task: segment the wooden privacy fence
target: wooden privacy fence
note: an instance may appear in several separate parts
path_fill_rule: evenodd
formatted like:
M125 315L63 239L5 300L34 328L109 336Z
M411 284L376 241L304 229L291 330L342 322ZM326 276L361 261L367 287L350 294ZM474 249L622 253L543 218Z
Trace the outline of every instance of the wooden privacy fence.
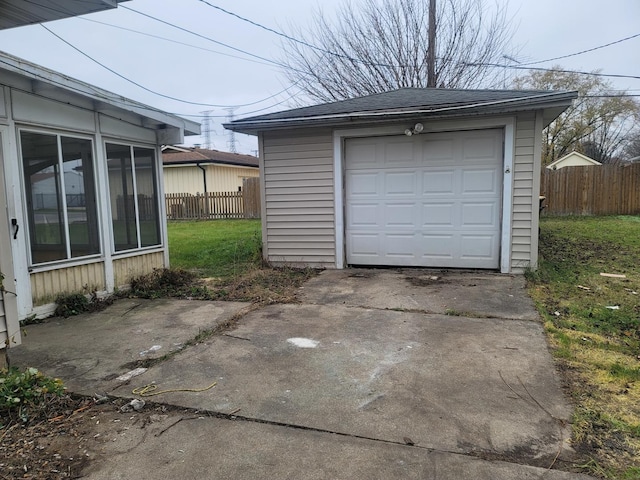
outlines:
M176 220L250 218L260 218L260 201L259 178L250 178L243 181L242 191L232 192L209 192L206 196L202 194L174 193L165 195L167 220Z
M624 165L581 166L567 167L556 170L543 169L541 177L541 185L540 194L546 197L543 215L607 215L611 214L630 215L640 215L640 163Z

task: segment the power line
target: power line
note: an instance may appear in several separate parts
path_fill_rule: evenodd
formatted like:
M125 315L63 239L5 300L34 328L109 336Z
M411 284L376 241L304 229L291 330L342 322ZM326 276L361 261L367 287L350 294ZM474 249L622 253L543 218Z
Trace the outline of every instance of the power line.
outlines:
M212 8L245 22L286 39L323 53L365 65L392 68L396 68L399 67L395 65L367 62L342 54L330 51L312 44L300 39L291 36L264 25L252 20L213 4L205 0L197 0L200 2Z
M579 55L601 49L610 46L624 42L634 38L640 37L640 33L638 33L609 43L588 49L573 53L561 56L539 61L525 63L521 63L522 66L532 65L554 61Z
M201 38L214 43L244 54L267 62L282 68L286 68L286 66L273 60L257 55L236 47L200 34L153 16L139 11L123 5L119 4L118 8L125 9L151 19Z
M81 20L98 24L134 33L152 38L158 39L184 46L209 52L258 64L262 65L273 66L272 64L235 55L215 50L210 49L196 45L157 35L152 34L138 30L120 26L109 23L83 17L76 17Z
M581 71L550 68L532 67L511 65L491 63L471 62L462 62L463 65L474 66L487 66L520 70L528 70L563 73L570 73L603 77L621 78L640 79L640 76L617 74L607 74L595 72L587 72Z
M43 28L60 40L93 62L122 79L148 92L158 96L183 103L192 105L224 108L231 107L228 105L212 104L208 103L196 102L182 99L164 94L151 89L135 81L107 66L60 36L44 25L40 24ZM277 93L261 100L245 104L231 106L235 107L251 106L265 101L275 97L287 91L296 85L292 85Z

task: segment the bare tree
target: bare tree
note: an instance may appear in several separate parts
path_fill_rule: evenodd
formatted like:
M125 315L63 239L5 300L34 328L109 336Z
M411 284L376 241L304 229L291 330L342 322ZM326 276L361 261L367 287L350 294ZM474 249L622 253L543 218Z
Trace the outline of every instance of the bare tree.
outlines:
M628 140L640 117L640 106L637 101L627 96L622 92L613 90L610 82L599 77L564 71L557 66L547 71L532 71L527 75L516 79L514 83L516 88L529 88L539 90L577 90L578 97L571 106L547 127L543 133L543 164L548 164L574 150L588 155L602 163L608 163L612 161Z
M302 41L286 40L283 46L284 54L285 75L313 99L323 101L334 101L406 87L427 87L428 30L429 2L422 0L363 0L359 3L346 3L332 20L321 11L316 12L313 24L307 29L298 28L290 35ZM437 0L435 47L435 86L450 88L492 87L500 84L501 69L486 65L502 62L512 36L505 9L499 6L488 8L483 0Z

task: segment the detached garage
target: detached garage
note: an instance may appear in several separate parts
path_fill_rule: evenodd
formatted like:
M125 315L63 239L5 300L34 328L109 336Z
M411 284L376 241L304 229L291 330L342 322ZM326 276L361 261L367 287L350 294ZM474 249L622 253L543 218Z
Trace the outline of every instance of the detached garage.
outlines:
M504 273L519 272L537 263L538 207L542 130L571 104L576 92L422 89L402 89L391 92L237 120L224 126L234 131L258 135L262 184L263 249L266 260L274 264L307 265L334 268L363 265L493 269Z

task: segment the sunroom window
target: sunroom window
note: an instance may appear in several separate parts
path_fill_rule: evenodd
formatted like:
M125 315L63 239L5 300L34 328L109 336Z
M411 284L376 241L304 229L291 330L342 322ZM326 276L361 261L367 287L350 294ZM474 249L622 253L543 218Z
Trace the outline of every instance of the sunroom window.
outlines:
M155 155L154 149L119 144L107 143L106 148L109 176L109 182L112 222L115 252L122 251L157 245L161 244L160 235L160 224L158 206L158 194Z
M24 174L31 255L31 262L33 265L91 255L100 253L94 173L92 140L60 135L21 131L20 135L23 170Z

